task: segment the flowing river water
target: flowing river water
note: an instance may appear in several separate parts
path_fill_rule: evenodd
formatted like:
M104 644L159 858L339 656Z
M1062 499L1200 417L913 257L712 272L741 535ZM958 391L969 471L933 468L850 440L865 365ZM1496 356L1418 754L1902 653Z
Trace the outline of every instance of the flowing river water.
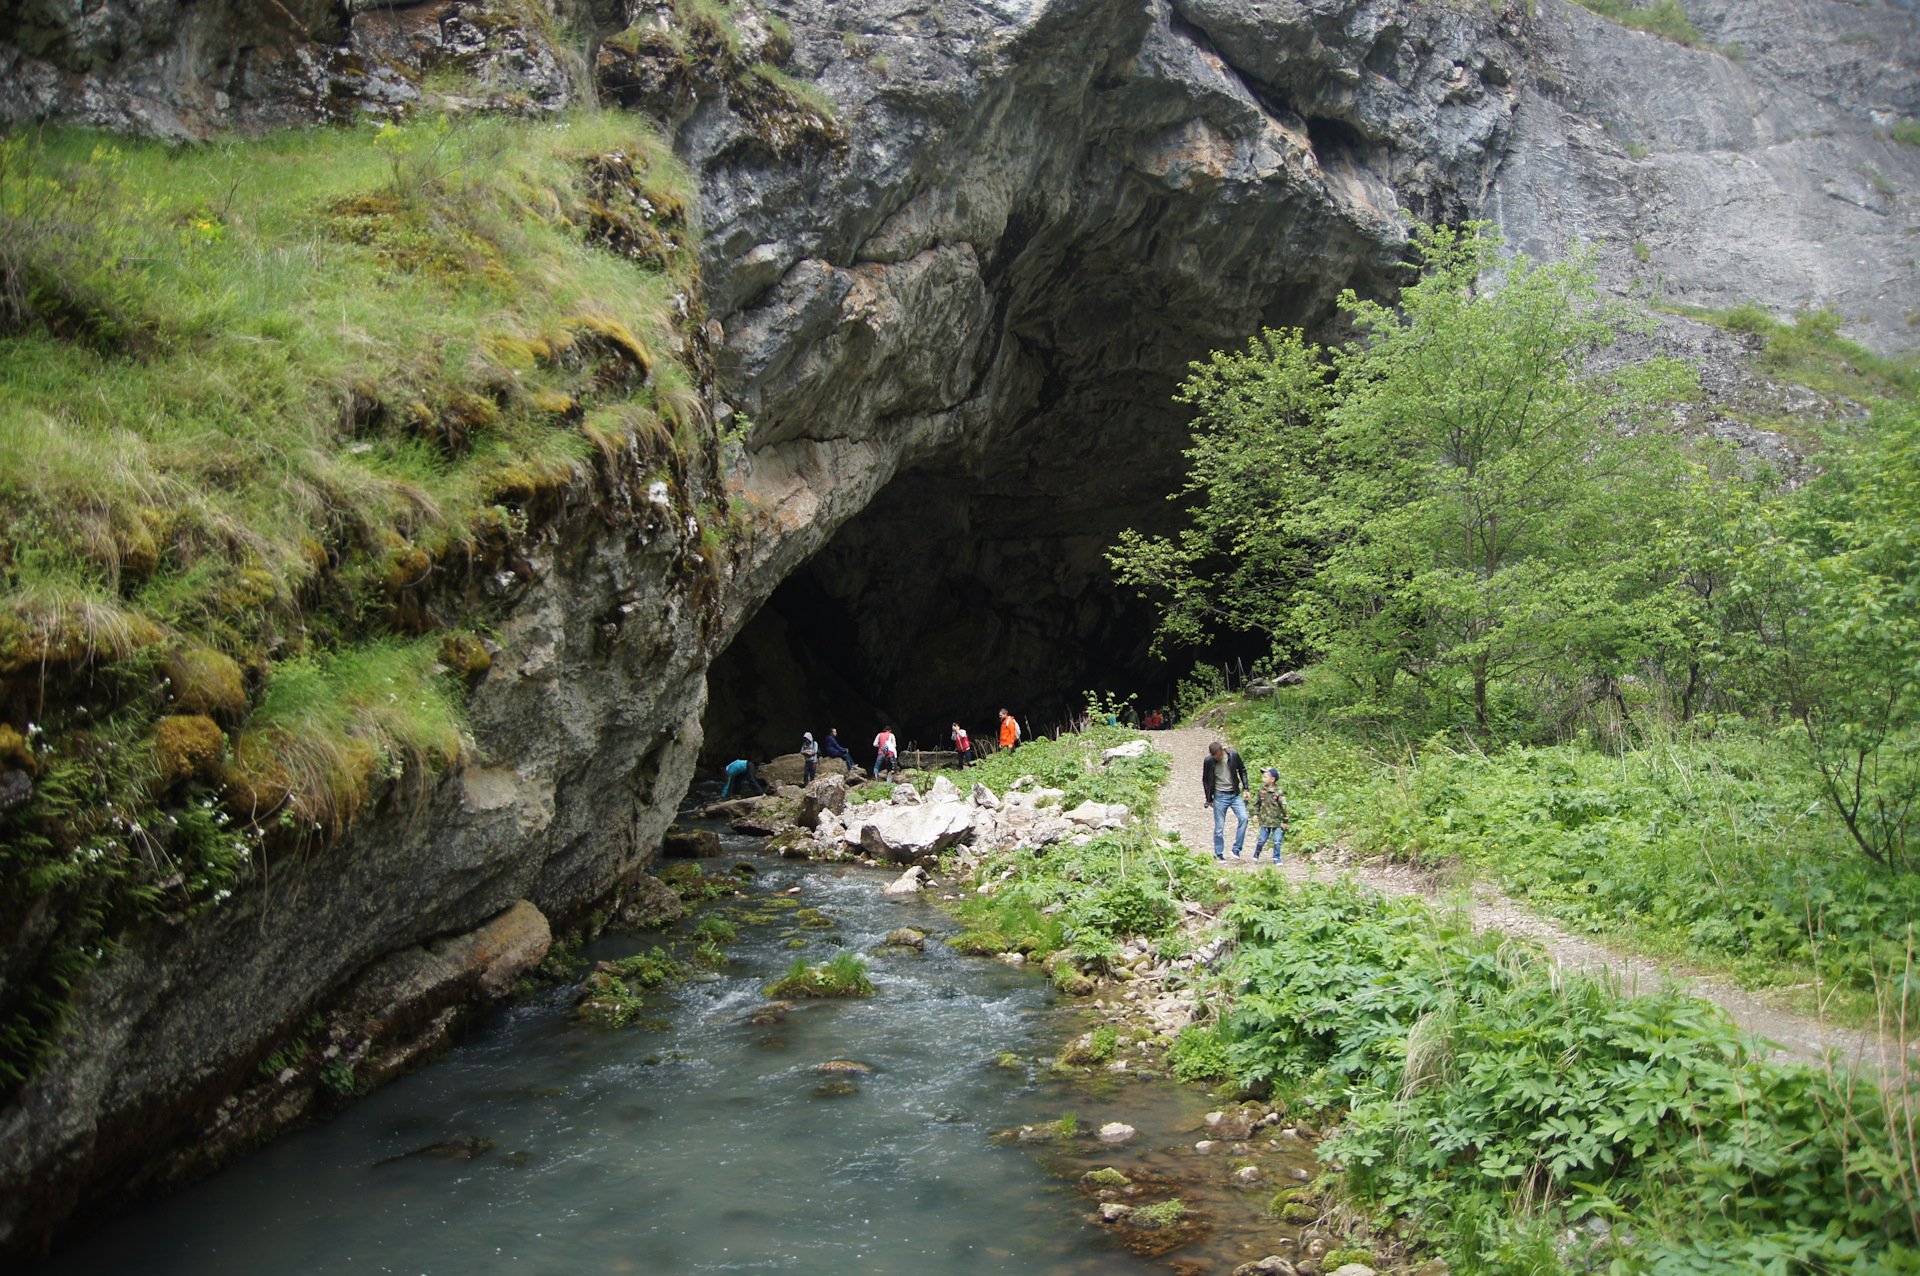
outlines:
M746 899L711 903L698 915L734 917L741 931L725 969L662 990L652 1025L605 1029L573 1022L567 985L506 1010L435 1063L370 1095L334 1120L287 1136L202 1183L116 1220L46 1263L42 1275L245 1276L293 1272L473 1276L497 1273L1089 1273L1220 1271L1268 1252L1275 1228L1258 1217L1268 1194L1224 1191L1228 1168L1216 1159L1182 1195L1210 1225L1207 1236L1156 1260L1137 1256L1089 1219L1096 1206L1074 1181L1084 1168L1115 1164L1135 1174L1193 1175L1207 1096L1167 1081L1058 1077L1039 1063L1083 1022L1036 971L954 953L932 941L923 954L871 958L872 999L804 1002L769 1013L763 988L799 956L820 962L844 947L866 954L894 927L915 926L936 937L958 927L930 901L882 896L876 871L795 864L761 853L756 842L726 835L729 856L710 871L746 858L761 871L745 881ZM994 1131L1075 1115L1079 1134L1035 1147L993 1139ZM664 942L653 933L600 939L586 955L614 959ZM1138 1127L1140 1138L1123 1149L1099 1147L1091 1131L1116 1118ZM797 900L834 920L833 929L797 928L785 903ZM870 1073L821 1073L818 1065L843 1058L870 1066Z

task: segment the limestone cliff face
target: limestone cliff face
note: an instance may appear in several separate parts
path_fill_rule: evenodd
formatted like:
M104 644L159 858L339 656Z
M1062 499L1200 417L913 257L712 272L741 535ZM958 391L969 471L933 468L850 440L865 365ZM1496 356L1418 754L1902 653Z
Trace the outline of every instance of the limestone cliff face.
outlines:
M719 366L716 409L756 423L729 481L759 522L698 603L688 590L683 533L582 491L533 556L471 709L480 763L420 796L396 795L328 855L290 866L228 911L135 936L78 997L65 1057L0 1113L0 1249L38 1249L76 1214L190 1174L307 1109L295 1100L238 1117L233 1102L280 1031L320 1006L358 1006L372 1021L403 970L450 970L410 1040L433 1040L445 1009L495 989L447 954L449 938L499 925L519 953L537 948L521 899L562 925L613 898L645 868L696 764L710 667L784 580L800 600L785 623L831 632L823 658L910 734L933 740L947 713L1073 689L1140 656L1142 624L1106 586L1099 553L1121 526L1154 526L1188 440L1169 395L1186 362L1268 323L1325 328L1340 289L1390 294L1406 247L1403 209L1430 220L1490 215L1532 253L1594 244L1613 284L1699 304L1835 305L1875 345L1907 344L1920 206L1920 150L1886 140L1892 122L1920 113L1914 6L1818 0L1690 0L1688 10L1717 50L1687 49L1611 25L1572 5L1385 0L773 0L739 16L748 56L792 38L787 70L833 100L830 120L742 96L741 83L649 54L677 18L671 3L565 0L560 10L467 3L0 0L0 119L63 118L186 138L436 104L548 112L595 97L660 116L701 181L708 332ZM744 719L722 703L710 721L729 729Z

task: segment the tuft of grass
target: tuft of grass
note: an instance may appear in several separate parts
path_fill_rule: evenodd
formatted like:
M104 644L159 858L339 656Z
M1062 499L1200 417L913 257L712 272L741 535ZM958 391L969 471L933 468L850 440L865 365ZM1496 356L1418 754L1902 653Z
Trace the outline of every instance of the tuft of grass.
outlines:
M1582 7L1618 25L1644 32L1690 47L1705 47L1704 37L1692 23L1679 0L1647 0L1643 3L1632 0L1574 0Z
M1920 147L1920 119L1908 118L1902 119L1895 123L1890 132L1891 139L1897 143L1908 146Z
M1786 323L1756 304L1746 304L1718 311L1674 307L1675 312L1761 339L1761 363L1771 372L1820 392L1860 401L1878 398L1900 398L1920 393L1920 359L1881 356L1839 334L1840 317L1831 310L1804 311Z
M875 990L867 975L865 961L855 954L843 951L824 964L811 965L799 957L778 981L766 985L766 996L777 998L835 998L872 996Z

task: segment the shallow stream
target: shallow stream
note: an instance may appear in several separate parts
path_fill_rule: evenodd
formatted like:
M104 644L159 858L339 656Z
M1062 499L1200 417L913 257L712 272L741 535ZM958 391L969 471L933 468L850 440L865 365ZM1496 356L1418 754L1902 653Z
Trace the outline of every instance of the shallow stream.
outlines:
M935 937L958 929L933 903L880 895L885 877L870 870L797 865L759 853L755 842L728 837L728 858L704 865L714 872L745 857L762 871L746 881L747 899L712 903L699 916L734 916L741 929L726 968L657 993L657 1024L605 1030L571 1020L567 985L505 1011L433 1064L374 1093L333 1120L286 1137L201 1184L123 1217L52 1260L42 1272L259 1276L285 1272L479 1276L491 1273L1096 1273L1165 1272L1176 1257L1208 1271L1267 1252L1243 1227L1222 1229L1205 1261L1189 1246L1156 1262L1134 1256L1087 1218L1095 1207L1069 1177L1088 1165L1174 1164L1200 1128L1205 1095L1170 1083L1060 1080L1038 1065L1009 1069L999 1055L1049 1056L1078 1022L1038 972L958 955L931 941L924 954L871 957L872 999L806 1002L769 1014L762 989L798 956L820 962L843 947L868 954L893 927L914 926ZM993 1140L994 1130L1075 1114L1081 1135L1043 1150ZM1139 1144L1116 1152L1097 1147L1089 1132L1116 1118L1140 1127ZM603 938L586 955L610 960L663 942L654 933ZM820 909L834 929L799 929L778 899ZM867 1074L822 1073L818 1065L841 1058L871 1066Z

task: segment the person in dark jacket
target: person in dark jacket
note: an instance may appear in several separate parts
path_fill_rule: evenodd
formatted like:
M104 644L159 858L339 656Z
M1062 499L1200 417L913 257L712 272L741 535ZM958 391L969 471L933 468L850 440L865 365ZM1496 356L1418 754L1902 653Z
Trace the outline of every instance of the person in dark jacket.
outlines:
M1248 810L1245 796L1248 786L1247 772L1240 754L1216 740L1209 745L1208 756L1203 765L1203 793L1206 804L1212 808L1214 820L1213 849L1216 860L1225 860L1224 833L1227 812L1232 811L1237 817L1237 828L1232 852L1237 859L1242 854L1248 823Z
M820 751L823 757L841 759L848 773L851 777L855 769L851 753L837 737L837 727L831 727L825 739L821 742Z

